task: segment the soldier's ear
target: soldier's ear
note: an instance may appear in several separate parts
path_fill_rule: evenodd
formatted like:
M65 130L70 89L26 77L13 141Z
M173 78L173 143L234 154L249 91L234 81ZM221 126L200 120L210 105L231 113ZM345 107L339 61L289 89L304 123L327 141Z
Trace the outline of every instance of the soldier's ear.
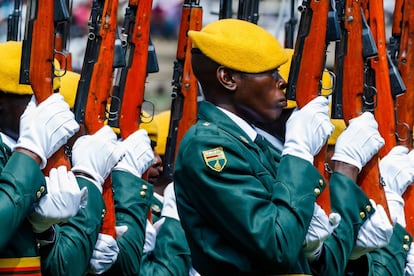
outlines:
M223 66L219 66L217 69L216 74L218 80L226 89L231 91L235 91L237 87L237 77L238 77L237 73L233 70L230 69Z

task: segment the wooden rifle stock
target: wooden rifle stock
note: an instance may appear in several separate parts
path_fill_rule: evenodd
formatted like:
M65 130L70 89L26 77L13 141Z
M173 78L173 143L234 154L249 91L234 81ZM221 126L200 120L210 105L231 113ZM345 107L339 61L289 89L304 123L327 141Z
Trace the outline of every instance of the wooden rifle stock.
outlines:
M197 112L198 82L192 71L191 60L191 55L192 41L187 35L188 30L201 30L202 24L202 8L199 4L199 0L185 0L183 5L177 46L176 59L174 63L172 100L171 109L171 113L169 131L166 143L166 151L164 161L164 168L163 173L166 178L172 179L175 157L182 138L188 129L196 122Z
M367 8L365 8L366 13L368 13L367 20L377 46L378 54L375 58L370 59L370 65L374 72L375 78L375 85L377 92L377 97L376 106L374 112L376 120L378 123L379 132L380 132L385 141L385 145L380 149L379 154L380 158L382 158L397 144L395 126L395 117L393 100L391 90L389 69L388 65L387 50L385 31L385 23L383 2L376 0L366 0Z
M54 62L54 0L50 0L38 1L32 0L27 2L27 12L28 24L25 31L25 39L23 42L23 48L26 47L30 48L30 57L28 78L36 99L37 103L41 103L54 93L53 87L54 71L55 73ZM63 165L70 169L70 161L65 153L64 146L49 158L46 166L43 171L47 176L51 169ZM22 54L22 59L27 59L28 57Z
M145 91L145 83L147 75L147 68L150 40L150 19L152 8L152 0L130 0L125 14L123 30L123 36L127 37L126 46L126 66L119 70L113 89L110 111L111 115L107 123L112 127L118 128L123 139L125 139L139 128ZM152 214L149 208L148 215L148 220L152 223ZM142 179L147 179L146 173L143 174ZM116 115L114 118L111 116Z
M396 102L398 134L398 143L406 145L411 151L413 148L413 136L414 114L414 72L413 68L414 60L414 9L414 4L412 1L400 0L396 0L393 18L392 33L393 38L396 39L396 53L394 57L399 71L406 86L406 93L396 98ZM405 208L406 227L407 231L414 236L414 204L411 203L414 201L414 188L412 183L407 189L403 195L405 203L404 210Z
M114 52L117 22L117 14L118 0L95 0L92 6L87 46L75 103L75 117L80 124L82 131L86 134L94 134L105 125L107 104L112 84ZM115 223L115 213L112 188L109 176L103 186L103 197L106 207L106 212L101 229L101 233L110 235L116 238Z
M111 114L115 112L118 115L117 120L109 120L109 125L119 128L121 136L124 139L139 129L142 107L144 99L145 85L147 74L148 53L150 37L150 20L152 5L152 0L140 0L136 1L129 1L128 9L125 18L127 19L124 25L123 34L127 37L126 52L126 67L120 69L119 77L116 81L116 90L112 91Z
M286 94L287 99L292 100L296 100L298 107L301 108L319 95L321 88L321 80L325 65L327 41L326 37L328 22L329 0L311 0L308 2L304 1L302 8L302 12L299 23L298 35L296 41L290 69ZM325 168L325 164L326 146L324 146L314 159L314 165L327 181L328 177ZM317 199L318 204L329 214L331 209L330 208L329 185L327 185L326 189Z
M372 92L372 88L366 85L366 77L365 72L369 59L377 55L378 51L372 36L367 27L360 2L356 0L346 0L344 8L343 33L343 58L343 68L337 68L337 75L341 74L342 84L343 112L343 118L348 126L350 120L362 114L365 110L365 104L368 100L372 104L372 95L366 96ZM380 181L378 161L378 155L375 155L362 169L358 177L357 182L363 191L378 204L382 205L388 214L388 207L384 190ZM388 66L386 71L388 73Z

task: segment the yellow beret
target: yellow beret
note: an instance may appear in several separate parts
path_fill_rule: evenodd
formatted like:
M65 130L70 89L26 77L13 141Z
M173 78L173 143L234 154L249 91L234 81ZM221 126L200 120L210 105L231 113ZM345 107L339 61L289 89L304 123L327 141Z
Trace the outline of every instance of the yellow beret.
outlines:
M157 141L158 139L158 129L156 121L155 123L155 118L145 111L142 111L141 118L140 129L144 129L147 131L151 141L158 143Z
M66 102L69 104L70 108L73 108L76 96L78 85L80 78L80 74L70 71L66 71L66 73L60 78L61 80L61 85L59 91L60 94L62 94Z
M33 91L30 85L23 84L19 84L20 73L20 69L22 50L22 42L18 41L9 41L5 42L0 42L0 90L6 93L16 94L21 95L32 95ZM60 85L60 81L58 77L53 78L53 90L58 89ZM60 68L59 64L57 60L55 60L55 67L58 71Z
M157 124L158 128L158 138L157 145L154 149L161 155L165 155L166 149L166 144L169 130L170 118L170 110L166 110L154 116L154 122Z
M293 49L285 48L284 50L286 55L288 58L287 62L283 64L279 67L279 74L283 77L285 81L288 81L291 63L294 52L294 50ZM332 90L332 81L331 76L328 71L328 70L325 69L322 75L322 80L321 95L325 95L326 96L330 94ZM295 108L297 106L296 101L291 100L287 100L287 109L291 108Z
M346 127L345 121L341 119L331 119L331 123L333 124L335 128L328 140L328 145L335 145L338 137L343 131Z
M249 73L258 73L274 69L287 61L287 58L282 47L276 38L271 34L261 27L257 25L244 20L234 19L223 19L211 23L207 25L200 31L189 31L188 36L193 40L193 47L198 48L208 57L219 64L238 71Z

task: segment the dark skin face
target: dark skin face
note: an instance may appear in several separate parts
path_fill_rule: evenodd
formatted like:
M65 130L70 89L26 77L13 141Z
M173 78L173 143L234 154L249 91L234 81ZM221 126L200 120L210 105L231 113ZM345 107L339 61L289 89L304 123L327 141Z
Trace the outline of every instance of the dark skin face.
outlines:
M155 192L160 195L163 195L164 190L167 185L171 182L171 179L166 178L163 174L163 163L162 158L158 153L157 151L153 150L154 154L154 161L150 168L148 169L146 173L147 177L147 181L152 184L153 184L154 192Z
M32 96L30 95L18 95L6 93L0 91L0 115L2 119L0 121L0 131L16 140L17 140L19 133L20 117L23 113Z
M256 74L239 72L217 64L201 54L193 54L192 61L194 72L201 85L206 100L237 115L252 124L273 122L280 117L283 109L286 105L286 99L283 90L286 85L286 81L278 74L276 69L261 73Z

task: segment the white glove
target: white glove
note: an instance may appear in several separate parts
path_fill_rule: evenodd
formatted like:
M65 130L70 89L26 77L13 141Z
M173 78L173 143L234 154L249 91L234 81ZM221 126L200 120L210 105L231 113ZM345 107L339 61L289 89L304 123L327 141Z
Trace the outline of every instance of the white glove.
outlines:
M394 192L390 191L389 192L385 192L388 207L390 214L391 220L394 224L398 223L405 228L406 227L406 223L404 205L405 203L403 198L399 195Z
M282 156L287 154L299 157L313 163L314 156L318 153L333 131L334 127L331 123L328 115L329 111L328 100L322 96L318 96L299 110L296 108L286 123L286 137Z
M396 146L380 161L379 166L381 177L384 184L384 188L392 221L394 223L398 223L404 227L406 226L404 207L404 201L402 197L407 188L414 180L414 163L411 162L408 148L404 146Z
M328 217L324 210L316 203L315 204L313 215L305 238L304 247L305 256L309 259L307 260L311 262L318 259L322 251L323 242L328 238L339 224L342 217L337 213L331 213Z
M102 186L105 180L109 175L114 166L117 164L124 154L124 149L118 146L116 134L113 131L109 126L105 125L93 135L84 135L77 139L72 150L72 172L81 172L91 176L94 179L90 179L98 188L102 193Z
M359 230L356 243L350 257L351 260L359 259L358 258L367 253L382 247L386 246L389 242L391 238L393 231L393 227L389 220L387 215L382 205L378 205L372 200L370 200L372 205L375 209L374 214L367 220L364 223Z
M127 225L123 225L121 226L117 226L115 227L116 231L116 238L118 239L122 237L128 230L128 226Z
M147 220L145 234L145 242L143 252L146 253L154 250L156 242L156 238L157 234L156 230L150 221Z
M117 259L119 253L119 249L116 240L110 235L100 233L99 235L90 261L89 272L93 274L101 274L105 272L110 269Z
M40 233L45 231L50 228L53 224L64 222L76 215L79 210L87 205L88 191L85 186L81 191L73 173L67 170L65 166L61 166L50 170L49 177L45 177L47 188L47 194L39 200L38 204L35 206L35 210L28 218L32 225L33 231L36 233Z
M179 221L180 221L179 215L178 214L176 200L174 187L174 183L172 182L168 184L164 190L164 198L163 205L161 213L161 216L174 218L175 219Z
M335 147L335 152L331 159L337 161L341 161L356 166L360 172L362 168L372 158L385 143L378 130L378 125L372 113L368 112L364 112L363 114L349 121L349 125L341 134L338 138Z
M40 168L42 169L46 167L47 159L52 155L67 142L69 138L73 136L79 129L79 125L76 121L73 114L70 110L69 106L64 100L63 96L57 93L55 93L37 106L31 101L22 115L20 119L20 126L19 137L16 146L17 147L23 148L31 151L38 155L41 160Z
M407 256L406 260L405 273L406 276L410 276L414 275L414 243L411 243L410 249Z
M404 146L396 146L380 161L379 166L381 177L385 184L384 188L386 192L390 191L395 193L399 195L403 195L407 188L414 180L414 163L410 162L410 157L408 154L409 150Z
M145 171L151 166L154 160L154 155L150 139L146 130L142 129L136 131L130 135L123 141L119 144L125 149L126 153L124 158L115 166L114 170L119 170L128 172L140 178Z

